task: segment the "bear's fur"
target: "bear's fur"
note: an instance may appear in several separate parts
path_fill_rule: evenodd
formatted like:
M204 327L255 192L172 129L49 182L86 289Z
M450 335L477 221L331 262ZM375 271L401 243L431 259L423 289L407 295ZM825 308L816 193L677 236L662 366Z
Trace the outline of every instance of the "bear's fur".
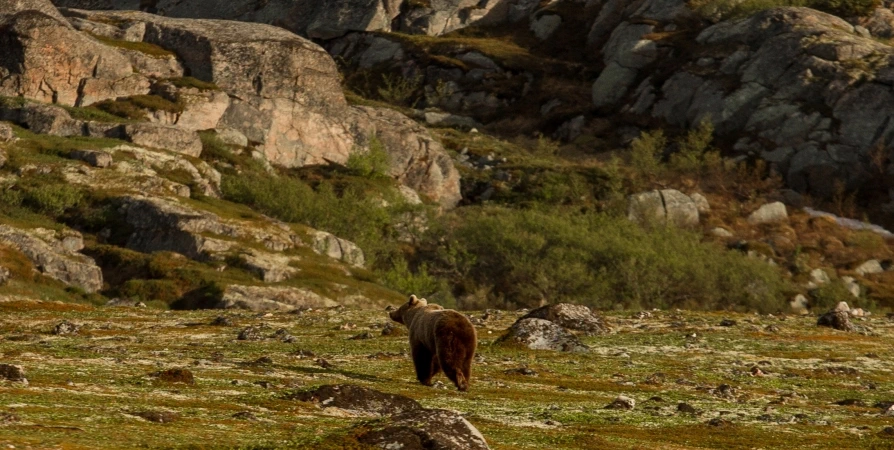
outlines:
M477 338L475 329L467 317L459 312L443 308L435 304L428 304L425 299L418 299L415 295L411 295L408 302L390 313L390 318L399 323L406 325L409 331L409 340L417 378L423 385L432 386L431 378L442 370L461 392L468 390L471 373L471 364L477 345Z

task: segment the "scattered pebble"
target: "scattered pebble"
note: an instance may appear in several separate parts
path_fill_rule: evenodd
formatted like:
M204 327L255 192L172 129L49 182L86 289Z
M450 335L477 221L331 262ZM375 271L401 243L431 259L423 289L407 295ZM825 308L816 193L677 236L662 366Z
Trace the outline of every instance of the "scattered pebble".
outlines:
M631 410L635 408L636 403L634 399L623 395L619 395L616 399L606 406L606 409Z
M81 326L68 321L63 321L54 326L53 334L58 335L71 335L78 334Z

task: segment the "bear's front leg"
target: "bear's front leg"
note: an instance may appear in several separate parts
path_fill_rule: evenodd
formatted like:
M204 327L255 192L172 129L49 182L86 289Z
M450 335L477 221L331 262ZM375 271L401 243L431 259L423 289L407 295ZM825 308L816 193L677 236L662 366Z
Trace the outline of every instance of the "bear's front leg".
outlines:
M434 374L432 373L433 367L433 353L423 345L417 344L412 347L412 356L418 380L424 385L428 386L432 385L431 379Z

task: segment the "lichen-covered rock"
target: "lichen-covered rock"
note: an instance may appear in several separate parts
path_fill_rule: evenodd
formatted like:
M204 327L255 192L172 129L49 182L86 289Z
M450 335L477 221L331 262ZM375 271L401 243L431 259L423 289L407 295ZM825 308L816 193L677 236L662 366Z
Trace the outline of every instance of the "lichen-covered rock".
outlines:
M565 303L552 305L547 305L536 309L523 316L521 319L535 318L548 320L568 329L583 331L590 333L605 333L611 331L603 318L597 315L587 306Z
M28 383L25 373L24 368L19 365L4 364L0 364L0 379L4 379L10 381L17 382Z
M317 231L312 234L312 242L311 247L316 253L326 255L334 259L342 261L356 267L363 267L365 260L363 252L357 245L352 242L339 238L332 234L324 231Z
M628 219L639 222L647 222L652 221L660 223L668 223L683 227L697 226L699 222L699 212L696 203L688 196L679 191L671 189L664 189L631 195L628 200Z
M548 350L570 352L588 352L588 347L580 342L576 336L557 324L548 320L536 318L522 318L515 322L506 333L498 339L497 343L522 345L532 350Z
M98 81L110 85L133 76L133 69L128 60L115 49L73 29L48 0L17 0L0 5L0 70L0 95L26 98L74 106L82 103L84 84L90 81ZM119 91L94 94L94 99L112 98L123 94ZM130 95L144 92L131 92Z
M426 409L419 411L410 411L371 423L365 426L361 424L360 429L366 429L357 438L361 443L385 449L420 450L436 449L441 450L485 450L490 449L484 437L473 425L456 412L436 409Z
M194 157L198 157L202 150L202 143L196 131L176 127L145 123L136 123L123 126L123 137L133 143L142 146L160 149L164 149Z
M9 245L23 253L32 263L37 270L45 275L69 285L78 287L89 293L97 292L102 288L103 280L102 272L93 259L77 252L83 248L83 240L72 232L67 236L58 236L57 232L39 228L27 230L16 228L6 225L0 225L0 241Z
M785 205L781 202L774 202L772 203L764 204L748 216L748 222L751 224L756 225L775 222L780 222L788 220L788 215Z
M318 308L331 307L339 305L336 301L322 296L306 289L287 287L244 286L232 285L225 289L219 302L214 307L220 309L243 309L253 311L290 311L304 307Z
M170 199L138 196L131 196L120 199L126 222L134 229L127 243L128 248L141 252L172 251L194 259L202 260L224 254L240 246L239 242L244 240L258 243L273 251L280 251L293 248L297 239L286 226L269 219L247 221L225 220L212 213L194 209ZM214 235L219 237L208 237Z
M113 162L112 156L108 152L92 150L72 150L69 155L73 159L84 161L94 167L101 168L109 167Z
M346 385L324 385L314 389L295 393L288 396L289 399L315 403L321 408L336 408L364 415L389 416L412 412L421 411L422 407L418 402L406 396L385 393L361 386Z
M840 310L836 308L820 316L817 322L817 326L829 327L837 330L851 332L855 330L849 319L848 311L844 310Z

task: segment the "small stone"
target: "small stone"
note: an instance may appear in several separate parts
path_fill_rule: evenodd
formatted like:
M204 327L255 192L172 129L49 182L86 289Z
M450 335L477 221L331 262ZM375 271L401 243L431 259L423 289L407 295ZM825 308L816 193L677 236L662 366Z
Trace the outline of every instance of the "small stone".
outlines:
M257 416L253 413L249 411L241 411L232 415L233 418L241 420L252 421L257 421L259 420Z
M694 407L687 403L682 403L682 402L677 405L677 411L681 413L694 415L698 414L698 412Z
M372 339L372 335L369 331L365 331L363 332L358 334L347 339L350 340L363 340Z
M764 204L750 215L747 219L749 223L755 225L767 223L784 221L788 219L787 211L785 205L781 202L774 202L772 203Z
M315 353L309 350L301 349L299 349L292 353L295 355L300 359L307 358L312 358L316 356Z
M714 236L722 238L730 238L734 236L731 232L721 227L716 227L709 231Z
M22 366L18 365L4 364L0 364L0 379L5 379L10 381L27 383L27 380L25 376L25 372Z
M731 424L733 423L728 420L720 418L714 418L709 421L708 420L708 425L716 427L725 427L733 425Z
M849 399L845 399L835 402L836 405L843 406L867 407L867 404L863 400L850 398Z
M234 326L234 322L233 321L230 317L224 316L217 316L211 323L211 325L216 326Z
M734 320L728 319L723 319L720 323L719 325L723 327L730 327L738 325L736 324L738 323Z
M863 263L853 270L859 275L862 276L884 272L884 269L879 261L872 259L874 260L869 260Z
M260 328L255 326L249 326L242 330L239 334L237 338L239 340L243 340L254 341L263 340L264 338Z
M404 330L399 326L391 322L387 322L383 327L381 332L382 336L399 336L405 334Z
M538 375L536 371L527 367L519 367L521 368L508 369L503 372L508 375L515 375L534 376Z
M160 381L171 383L178 383L195 384L195 380L191 371L187 369L175 368L155 372L149 375L157 378Z
M319 358L315 361L316 365L317 365L325 369L328 369L334 367L334 365L330 363L326 360L322 358Z
M850 322L848 313L844 311L832 310L821 316L819 318L817 322L817 326L823 326L832 328L837 330L851 332L856 330Z
M174 413L165 411L138 411L131 414L142 418L148 421L158 423L169 423L175 421L178 417L178 415Z
M53 334L58 335L69 335L78 334L80 326L68 321L63 321L54 326Z
M623 395L619 395L613 402L606 406L606 409L631 410L634 409L636 403L634 399Z

